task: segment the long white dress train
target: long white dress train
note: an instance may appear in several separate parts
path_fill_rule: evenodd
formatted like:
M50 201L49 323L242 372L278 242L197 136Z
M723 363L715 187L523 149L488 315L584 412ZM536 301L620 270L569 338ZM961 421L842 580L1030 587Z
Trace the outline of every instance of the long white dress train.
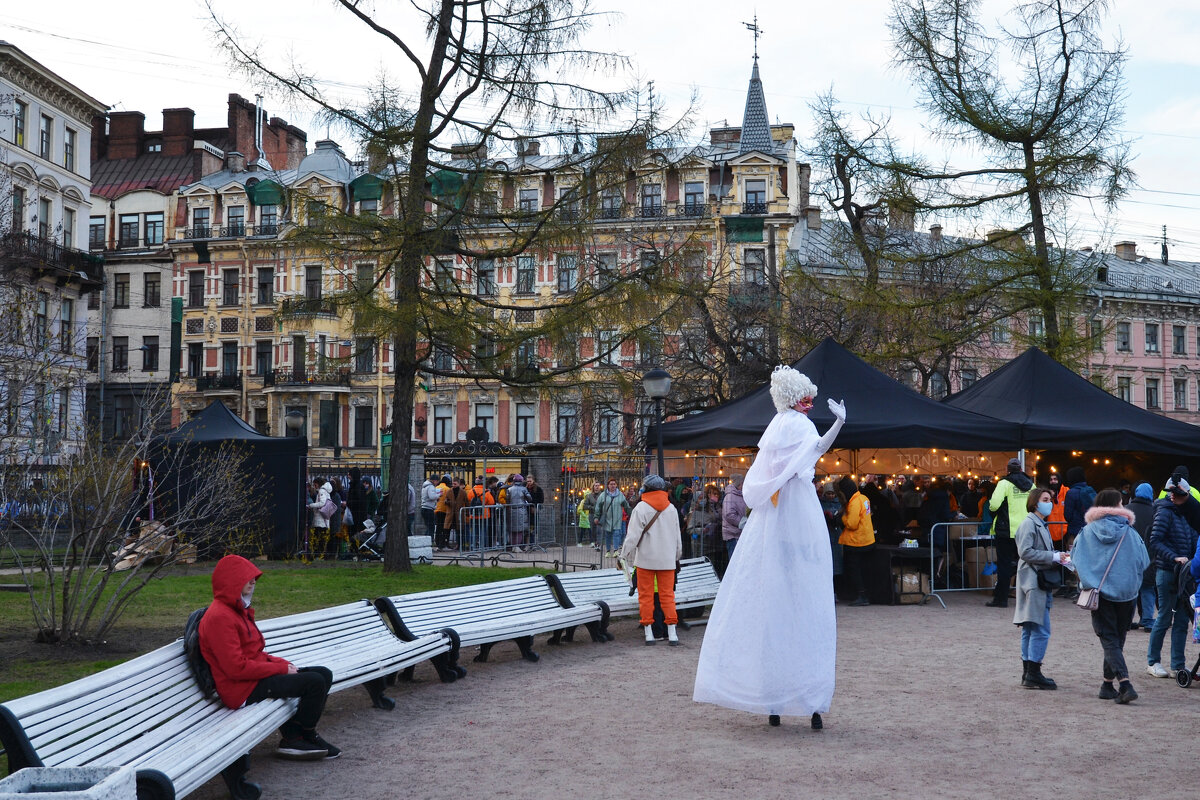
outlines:
M693 700L755 713L804 716L828 711L834 690L836 632L830 540L813 483L815 463L824 450L814 425L803 412L789 410L778 413L759 440L759 452L742 485L745 501L752 510L724 576L707 625L698 663ZM778 506L769 499L779 490Z

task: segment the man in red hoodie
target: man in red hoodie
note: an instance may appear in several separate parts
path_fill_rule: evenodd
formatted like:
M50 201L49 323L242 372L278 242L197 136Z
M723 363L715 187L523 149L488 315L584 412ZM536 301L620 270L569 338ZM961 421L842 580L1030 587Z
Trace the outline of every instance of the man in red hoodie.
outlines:
M281 756L302 759L331 759L340 756L340 750L322 739L315 730L332 683L332 672L324 667L297 667L286 660L264 653L265 641L254 620L254 610L250 607L257 579L263 572L242 556L227 555L218 562L212 574L213 600L198 626L201 652L211 669L218 695L226 707L234 709L267 699L298 697L298 712L281 727L282 740L277 752Z

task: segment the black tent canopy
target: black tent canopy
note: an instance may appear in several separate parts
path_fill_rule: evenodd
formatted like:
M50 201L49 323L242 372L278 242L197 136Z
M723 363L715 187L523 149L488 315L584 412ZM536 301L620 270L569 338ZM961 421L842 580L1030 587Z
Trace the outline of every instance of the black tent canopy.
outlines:
M164 492L186 491L192 472L205 469L205 458L227 442L235 443L246 455L246 468L253 476L266 478L265 492L256 505L265 510L269 528L264 534L264 545L273 558L294 552L297 544L298 517L303 486L303 464L307 451L307 443L303 437L272 437L260 433L232 412L218 399L192 419L161 439L162 446L185 448L176 480L162 486Z
M1057 362L1036 347L1031 349L966 389L945 399L945 405L1013 423L1019 426L1019 446L1031 449L1129 451L1175 455L1194 455L1200 451L1200 427L1160 416L1115 397Z
M834 422L825 399L845 400L848 420L838 435L835 447L842 449L887 448L942 448L966 450L1007 451L1017 448L1018 434L1016 425L947 406L919 394L862 361L829 337L792 366L818 385L819 395L810 417L821 432ZM767 384L708 411L662 425L664 448L677 450L754 447L776 413ZM647 442L656 442L652 430Z

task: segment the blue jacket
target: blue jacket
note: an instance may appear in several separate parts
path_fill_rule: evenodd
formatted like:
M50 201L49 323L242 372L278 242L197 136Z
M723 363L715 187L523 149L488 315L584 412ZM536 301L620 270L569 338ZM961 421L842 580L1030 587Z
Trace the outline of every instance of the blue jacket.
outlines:
M1086 525L1085 516L1086 512L1093 506L1096 495L1096 490L1085 482L1079 482L1072 485L1066 494L1063 503L1064 518L1067 524L1066 536L1074 536Z
M1197 532L1189 523L1183 507L1177 506L1169 499L1161 499L1154 502L1155 513L1150 532L1150 550L1158 569L1175 570L1174 559L1180 557L1192 558L1196 554ZM1189 497L1189 504L1194 501Z
M1077 536L1070 555L1083 588L1100 588L1101 596L1113 602L1121 602L1135 599L1142 584L1144 571L1150 560L1141 538L1132 527L1133 514L1123 508L1104 508L1096 507L1087 512L1085 526ZM1115 550L1124 537L1119 550Z

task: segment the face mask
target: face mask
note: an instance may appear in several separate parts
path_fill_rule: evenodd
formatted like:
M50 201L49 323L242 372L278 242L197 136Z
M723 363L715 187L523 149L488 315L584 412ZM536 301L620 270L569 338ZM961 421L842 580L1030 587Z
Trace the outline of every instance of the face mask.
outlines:
M1049 501L1040 501L1037 505L1037 510L1042 516L1047 517L1050 515L1053 509L1053 503Z

